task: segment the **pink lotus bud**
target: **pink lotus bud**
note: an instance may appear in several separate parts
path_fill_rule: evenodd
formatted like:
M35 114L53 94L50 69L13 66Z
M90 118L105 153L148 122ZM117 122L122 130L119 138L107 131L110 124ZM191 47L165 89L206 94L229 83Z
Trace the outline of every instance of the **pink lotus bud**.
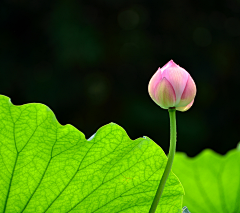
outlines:
M188 72L173 62L171 59L166 65L161 68L158 68L157 72L154 74L149 83L148 89L151 97L155 102L157 104L164 109L169 109L167 108L174 107L180 111L185 111L189 109L193 104L196 93L196 86L192 78Z

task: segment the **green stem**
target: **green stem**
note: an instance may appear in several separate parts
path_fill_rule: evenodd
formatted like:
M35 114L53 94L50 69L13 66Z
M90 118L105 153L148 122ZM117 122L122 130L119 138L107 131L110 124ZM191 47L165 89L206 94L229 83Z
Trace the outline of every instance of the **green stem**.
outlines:
M176 109L170 109L169 107L168 112L169 110L170 124L170 145L168 159L167 164L166 166L162 177L158 188L154 199L151 207L149 213L154 213L156 210L162 194L164 189L164 187L168 177L171 170L172 165L174 158L176 147L176 118L175 113L176 115Z

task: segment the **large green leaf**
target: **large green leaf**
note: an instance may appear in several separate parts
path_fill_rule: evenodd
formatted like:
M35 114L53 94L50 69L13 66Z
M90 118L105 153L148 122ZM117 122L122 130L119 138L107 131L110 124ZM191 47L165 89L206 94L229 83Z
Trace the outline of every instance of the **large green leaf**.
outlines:
M194 158L189 158L183 153L177 153L173 165L173 171L179 178L184 187L185 195L183 198L183 204L187 206L191 213L197 213L201 212L208 213L240 213L240 150L236 149L230 151L224 156L219 155L211 150L207 149Z
M131 140L121 127L113 123L100 128L94 136L87 140L83 134L71 125L60 125L52 112L47 106L40 104L28 104L20 106L14 106L7 97L0 95L0 212L12 213L25 212L35 212L40 213L45 212L112 213L148 213L151 204L167 161L167 157L159 146L147 137ZM183 189L177 177L171 173L166 185L161 201L156 212L165 212L177 213L182 206Z

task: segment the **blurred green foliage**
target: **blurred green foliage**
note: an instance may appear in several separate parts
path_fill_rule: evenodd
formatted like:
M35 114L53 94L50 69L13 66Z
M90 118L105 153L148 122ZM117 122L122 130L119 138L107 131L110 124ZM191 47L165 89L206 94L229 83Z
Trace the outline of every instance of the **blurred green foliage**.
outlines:
M239 111L235 108L239 105L240 47L240 4L240 0L218 1L192 1L188 0L158 1L95 0L83 1L71 0L67 1L25 0L3 0L0 4L1 11L0 16L1 29L0 38L1 55L0 60L0 93L11 97L14 104L20 104L34 102L46 103L55 113L61 124L71 123L90 137L99 127L112 121L118 123L126 129L132 139L145 135L157 142L161 142L160 146L167 152L169 143L169 129L168 112L161 109L149 98L147 87L150 79L159 66L161 67L171 59L188 71L196 82L197 88L197 94L194 105L189 111L182 113L177 113L178 135L177 150L186 152L191 156L195 155L205 148L210 148L222 154L235 147L239 139Z
M183 185L185 193L183 197L183 205L186 205L192 213L196 213L200 212L209 213L215 212L222 213L240 213L240 178L239 180L240 172L240 152L238 149L234 149L222 156L209 149L206 149L194 158L189 158L185 153L177 152L175 158L173 165L173 171L177 176Z

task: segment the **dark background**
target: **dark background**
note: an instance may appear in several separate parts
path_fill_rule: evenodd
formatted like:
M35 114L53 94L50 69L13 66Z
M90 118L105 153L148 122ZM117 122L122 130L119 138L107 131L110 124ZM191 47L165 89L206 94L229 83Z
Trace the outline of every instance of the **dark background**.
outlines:
M1 27L0 38L0 93L11 98L12 102L17 105L34 102L43 103L51 108L61 124L72 124L81 131L89 138L100 127L111 122L117 123L124 128L132 139L144 136L148 136L157 143L167 152L169 144L169 124L168 111L160 108L150 98L148 92L148 82L158 67L162 67L171 59L188 71L196 83L197 91L194 105L186 112L177 112L177 122L178 136L177 150L186 152L190 156L194 156L205 148L210 148L222 154L235 147L240 140L239 110L240 100L240 0L215 1L207 0L196 1L186 0L165 1L133 0L88 0L84 1L70 0L47 1L43 0L3 0L0 4Z

